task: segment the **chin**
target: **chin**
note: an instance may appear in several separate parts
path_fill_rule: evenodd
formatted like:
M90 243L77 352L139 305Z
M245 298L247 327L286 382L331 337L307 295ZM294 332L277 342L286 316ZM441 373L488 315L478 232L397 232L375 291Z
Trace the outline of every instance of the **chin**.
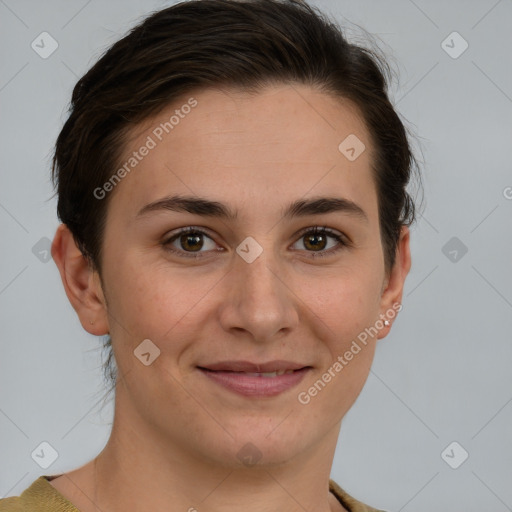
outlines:
M222 460L218 462L233 468L248 467L277 466L286 464L305 451L312 442L308 444L308 437L298 432L291 432L285 429L283 423L281 432L277 432L282 427L278 426L273 429L262 429L261 424L252 429L244 428L239 429L233 439L224 438L228 443L223 451L218 454ZM269 422L268 424L279 425L279 422Z

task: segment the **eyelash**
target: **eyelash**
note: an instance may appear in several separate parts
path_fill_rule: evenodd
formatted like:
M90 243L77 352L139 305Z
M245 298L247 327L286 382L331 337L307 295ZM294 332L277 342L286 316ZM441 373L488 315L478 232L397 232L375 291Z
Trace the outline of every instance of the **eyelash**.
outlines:
M311 253L311 258L314 258L330 256L336 253L346 247L350 247L351 243L346 238L334 231L326 227L315 226L311 228L307 228L300 232L299 239L310 234L319 235L326 235L335 239L338 243L337 247L324 251L317 252L313 251L305 251ZM193 226L189 226L180 230L169 238L162 242L162 245L166 251L182 256L196 259L205 257L202 252L192 253L175 249L170 247L171 243L184 234L191 234L189 233L206 235L208 238L212 239L207 232Z

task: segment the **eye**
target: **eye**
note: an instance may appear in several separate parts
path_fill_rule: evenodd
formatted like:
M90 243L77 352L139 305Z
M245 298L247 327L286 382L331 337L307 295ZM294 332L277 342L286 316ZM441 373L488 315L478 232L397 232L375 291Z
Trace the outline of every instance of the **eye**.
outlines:
M211 243L209 248L207 243L206 245L206 249L215 250L216 246L215 242L205 232L198 228L192 226L182 229L166 240L162 244L166 251L187 257L196 258L203 257L201 249L205 247L205 244L203 238L206 237ZM179 247L175 248L177 244Z
M350 245L347 239L339 233L325 227L315 226L313 229L309 228L301 232L300 238L303 242L306 251L311 253L311 257L315 258L333 255L345 247ZM336 243L326 250L324 250L328 245L328 240L329 238L333 239Z
M212 250L222 251L225 249L217 249L216 243L213 240L206 232L199 228L191 226L182 229L165 240L162 244L165 250L180 256L195 258L199 258L204 257L203 253ZM332 255L345 247L351 246L349 242L344 236L339 233L324 227L315 226L302 231L300 235L300 240L304 240L303 245L313 258ZM328 245L329 238L338 243L324 251ZM210 242L210 247L203 241L206 237ZM201 249L207 249L203 252Z

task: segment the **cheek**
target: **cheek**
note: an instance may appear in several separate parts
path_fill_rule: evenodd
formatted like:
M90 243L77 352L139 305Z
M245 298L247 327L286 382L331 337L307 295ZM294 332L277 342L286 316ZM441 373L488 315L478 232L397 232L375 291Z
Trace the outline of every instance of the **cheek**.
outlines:
M322 366L314 381L309 383L302 396L304 400L311 400L312 410L317 411L320 416L334 421L342 417L350 408L361 391L368 376L374 355L376 337L371 328L379 317L380 293L380 283L375 272L368 272L368 266L359 270L355 267L345 273L340 272L337 276L325 281L325 285L312 296L309 305L318 315L317 325L319 329L315 334L323 340L325 353L322 359ZM325 325L329 329L321 328L319 324Z
M181 334L186 331L190 339L194 339L194 331L199 329L201 324L197 318L204 314L204 308L208 306L209 293L213 292L220 277L217 273L200 274L197 268L187 270L173 267L166 261L152 262L142 257L135 257L130 260L128 257L117 265L110 268L108 285L109 293L109 309L113 330L112 335L123 343L135 346L145 339L150 339L162 350L162 354L180 352L187 341Z
M329 329L333 345L343 345L350 338L366 327L372 324L378 318L381 295L380 294L380 277L377 273L367 270L372 267L363 263L357 267L335 269L330 275L325 275L316 279L312 276L299 287L300 295L308 306Z
M379 310L378 291L373 282L364 286L362 280L346 280L338 283L345 288L332 288L316 302L321 323L329 327L322 332L328 332L328 338L323 338L324 350L321 367L313 380L307 383L309 387L302 387L301 404L309 401L312 407L308 410L315 411L318 417L327 418L332 424L341 419L354 403L361 391L368 377L375 351L376 333L372 328L378 318ZM320 330L315 334L320 337Z

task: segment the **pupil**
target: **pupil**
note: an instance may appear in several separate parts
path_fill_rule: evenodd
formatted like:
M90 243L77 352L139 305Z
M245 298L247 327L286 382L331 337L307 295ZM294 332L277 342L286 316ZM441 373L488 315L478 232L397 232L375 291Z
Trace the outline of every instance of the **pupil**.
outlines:
M188 235L184 235L185 241L183 245L184 248L187 248L193 251L197 251L197 250L201 249L202 244L201 243L201 236L199 235L194 235L186 234ZM193 247L194 243L196 244L200 244L200 246L198 247ZM190 240L194 240L193 241L190 245L189 242Z
M309 244L313 246L313 248L319 248L318 241L319 240L323 239L323 235L311 235L308 237L308 241L312 239L316 240L313 244ZM324 242L325 242L325 240L321 240ZM319 247L322 248L324 247Z

